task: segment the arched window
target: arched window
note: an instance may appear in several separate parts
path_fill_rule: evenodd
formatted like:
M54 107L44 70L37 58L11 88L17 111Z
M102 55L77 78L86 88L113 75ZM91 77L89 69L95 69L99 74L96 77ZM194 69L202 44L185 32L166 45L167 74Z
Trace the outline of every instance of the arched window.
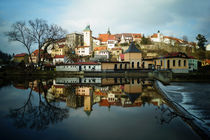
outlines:
M173 65L175 68L175 60L173 60Z
M178 61L178 65L180 68L181 64L181 60Z
M132 68L134 68L134 62L132 62Z
M140 68L140 65L139 64L141 63L137 62L137 68Z
M127 64L125 64L125 69L127 69Z
M122 69L122 64L120 64L120 69Z
M184 66L186 66L186 60L184 60Z
M115 71L117 68L117 64L115 64L114 67Z
M170 69L170 60L168 60L167 63L167 68Z

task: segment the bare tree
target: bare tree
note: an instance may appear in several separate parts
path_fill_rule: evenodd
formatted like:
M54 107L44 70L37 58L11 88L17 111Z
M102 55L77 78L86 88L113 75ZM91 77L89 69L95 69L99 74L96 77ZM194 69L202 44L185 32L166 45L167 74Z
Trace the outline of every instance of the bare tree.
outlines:
M32 63L33 62L32 60L30 51L31 47L32 44L37 45L38 51L39 49L38 58L38 64L41 68L42 67L45 57L45 55L44 54L48 52L47 51L48 46L55 43L59 40L65 36L66 32L65 30L58 26L53 24L51 25L47 24L47 23L45 20L41 19L36 19L34 20L29 20L27 23L19 21L12 25L12 31L11 31L5 34L9 37L9 41L17 41L21 43L26 47L30 57ZM41 60L41 55L40 51L42 48L44 49L42 63Z
M44 50L43 54L44 53L45 54L47 53L47 49L50 44L54 44L55 43L59 40L65 36L66 32L66 31L62 29L62 28L58 26L53 24L54 25L48 25L46 21L42 19L37 19L33 20L30 20L29 23L28 33L35 41L35 42L38 46L39 53L38 64L41 68L42 66L45 58L44 56L46 55L43 55L43 59L41 62L41 56L40 51L42 47Z
M19 42L26 48L29 55L29 57L32 63L32 67L33 65L33 63L31 55L31 47L34 41L34 39L30 36L28 35L27 30L28 30L25 22L21 21L14 23L11 28L12 28L11 31L5 33L6 36L8 36L9 41L15 41Z

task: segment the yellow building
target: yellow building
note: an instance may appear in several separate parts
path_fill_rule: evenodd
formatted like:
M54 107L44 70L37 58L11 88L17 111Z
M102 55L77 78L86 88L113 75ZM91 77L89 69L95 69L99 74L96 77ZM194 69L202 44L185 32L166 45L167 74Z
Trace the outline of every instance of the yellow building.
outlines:
M188 61L188 56L184 53L178 52L176 53L171 53L166 55L165 57L155 58L153 63L154 63L156 69L170 69L173 71L171 72L178 73L187 73L189 72Z
M57 55L66 55L66 54L68 51L69 50L67 46L65 45L56 45L55 48L52 49L51 56L53 57Z
M22 54L16 54L14 57L13 61L17 63L19 63L23 61L23 62L28 63L28 54L24 53L20 53Z
M125 51L124 56L124 61L126 62L130 62L130 69L136 69L141 68L142 62L142 54L140 50L136 48L135 44L133 43L131 43L131 44L127 50Z

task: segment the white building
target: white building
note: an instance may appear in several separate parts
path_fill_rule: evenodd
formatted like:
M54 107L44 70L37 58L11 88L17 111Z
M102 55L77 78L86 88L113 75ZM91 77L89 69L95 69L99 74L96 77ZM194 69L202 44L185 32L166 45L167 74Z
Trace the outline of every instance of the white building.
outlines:
M114 48L116 43L115 38L115 36L113 35L109 35L107 42L107 46L109 50L110 49Z
M150 37L151 41L156 42L162 42L163 40L163 34L159 33L161 32L159 31L156 33L155 33Z
M62 55L55 55L53 59L53 64L66 63L67 59L66 56Z
M91 50L90 46L79 46L75 48L75 53L80 56L87 56L91 55Z
M78 63L67 64L61 65L57 65L56 67L56 71L90 71L88 72L99 71L100 73L101 69L101 64L93 62L80 62Z
M84 41L84 46L89 46L91 49L92 52L92 32L90 28L90 25L89 25L87 26L86 27L83 31Z

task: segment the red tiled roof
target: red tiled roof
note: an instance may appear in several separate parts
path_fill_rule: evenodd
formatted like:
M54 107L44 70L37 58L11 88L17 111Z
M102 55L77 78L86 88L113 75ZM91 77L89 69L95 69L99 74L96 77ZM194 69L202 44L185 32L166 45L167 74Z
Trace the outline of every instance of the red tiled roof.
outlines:
M99 35L98 39L102 42L107 42L109 35L110 34L99 34Z
M65 88L65 86L63 85L54 85L55 88Z
M164 56L167 57L187 57L188 59L188 57L185 53L177 52L171 52L173 53L169 53Z
M99 103L100 106L110 106L110 105L107 99L102 99Z
M75 47L78 48L86 48L91 46L77 46L79 47Z
M173 40L179 42L179 43L184 42L183 40L173 37L165 36L162 38L167 38L171 40Z
M66 45L59 45L59 48L62 48Z
M138 34L136 33L131 35L133 35L133 38L142 38L141 34Z
M66 56L64 55L55 55L54 58L64 58Z
M98 65L100 63L92 62L77 62L79 63L74 63L72 64L83 65Z
M153 38L157 38L159 36L157 35L159 34L155 33L150 37Z
M57 43L61 43L66 41L66 38L63 38L59 40L58 39Z
M17 54L13 57L23 57L28 54L26 53L20 53L22 54Z
M109 35L108 38L108 40L115 40L115 36L113 35Z
M106 93L101 92L99 91L95 91L94 94L97 95L102 96L106 96Z
M33 52L32 52L36 57L39 53L39 50L37 49ZM44 50L41 49L40 52L42 53Z
M206 61L204 62L210 64L210 59L203 60Z
M110 50L123 50L120 48L113 48Z
M104 50L107 50L107 47L105 46L101 47L96 47L95 46L94 51Z

